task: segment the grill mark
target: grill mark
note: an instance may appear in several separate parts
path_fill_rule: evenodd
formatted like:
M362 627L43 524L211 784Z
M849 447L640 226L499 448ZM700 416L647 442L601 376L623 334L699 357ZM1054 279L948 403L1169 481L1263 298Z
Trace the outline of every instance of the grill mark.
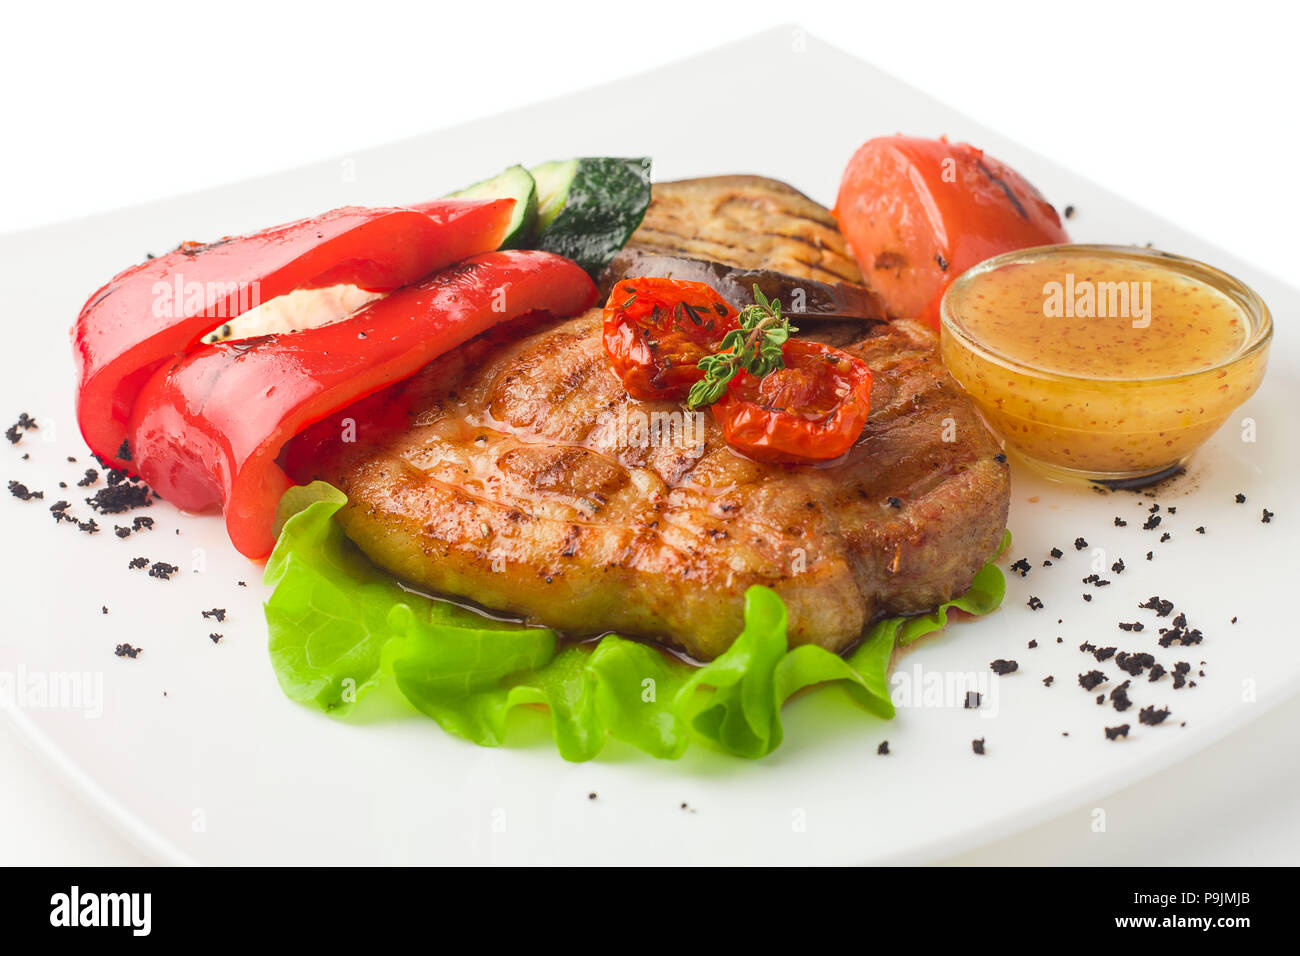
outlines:
M993 173L985 164L983 160L979 160L976 167L992 182L1000 188L1015 208L1020 217L1028 221L1029 215L1012 190L1001 178Z

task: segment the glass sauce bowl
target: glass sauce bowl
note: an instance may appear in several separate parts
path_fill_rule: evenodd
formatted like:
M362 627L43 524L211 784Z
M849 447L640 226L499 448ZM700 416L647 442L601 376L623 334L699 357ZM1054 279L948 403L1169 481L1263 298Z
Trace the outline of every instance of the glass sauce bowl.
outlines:
M1056 478L1070 477L1135 486L1171 475L1258 387L1264 374L1272 329L1271 315L1259 295L1234 277L1197 261L1149 249L1101 245L1053 245L1017 251L992 258L963 273L948 289L941 303L941 353L944 364L1013 453L1038 470Z

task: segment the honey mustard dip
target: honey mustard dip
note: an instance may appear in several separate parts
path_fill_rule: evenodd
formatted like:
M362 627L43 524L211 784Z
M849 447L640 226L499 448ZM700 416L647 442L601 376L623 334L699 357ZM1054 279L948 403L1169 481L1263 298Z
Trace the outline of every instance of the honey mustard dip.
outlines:
M1202 263L1152 250L1110 246L1059 245L1013 252L987 261L967 271L951 285L941 305L941 352L944 363L1014 453L1051 475L1126 482L1163 476L1179 466L1256 390L1264 374L1272 324L1267 308L1254 292L1234 278Z

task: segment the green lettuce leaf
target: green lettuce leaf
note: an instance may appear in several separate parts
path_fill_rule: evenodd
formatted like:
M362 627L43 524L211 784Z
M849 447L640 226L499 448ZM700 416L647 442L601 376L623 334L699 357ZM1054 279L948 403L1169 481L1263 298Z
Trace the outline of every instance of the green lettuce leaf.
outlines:
M726 652L706 666L691 666L648 645L614 635L564 648L553 630L494 620L450 602L430 599L406 590L373 564L348 540L333 517L347 498L329 485L319 482L285 493L277 523L282 528L264 578L274 588L265 606L272 666L287 697L342 717L368 693L387 685L449 733L488 747L505 743L510 713L521 705L546 711L557 749L566 760L593 759L610 739L623 741L657 758L679 758L696 736L730 753L755 759L771 753L783 742L782 707L791 696L814 685L839 682L864 709L886 719L894 716L887 680L894 650L946 625L949 608L982 615L999 606L1006 586L999 569L986 565L967 592L923 617L877 621L847 658L811 645L788 647L785 606L775 592L756 585L745 593L744 628Z

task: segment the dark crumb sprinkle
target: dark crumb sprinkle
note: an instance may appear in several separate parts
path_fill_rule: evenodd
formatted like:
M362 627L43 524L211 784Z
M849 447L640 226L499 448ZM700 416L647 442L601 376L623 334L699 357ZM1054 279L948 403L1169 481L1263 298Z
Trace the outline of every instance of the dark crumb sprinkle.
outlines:
M154 526L154 518L146 516L138 516L133 519L132 527L132 531L151 530Z
M143 649L135 647L129 643L123 643L117 645L114 652L117 657L127 657L133 659L137 657Z
M1043 678L1042 682L1044 686L1049 687L1054 683L1054 675L1048 675L1047 677Z
M1000 463L1004 463L1007 461L1007 457L1005 453L999 453L994 456L994 459Z
M887 755L890 753L889 746L889 742L886 740L880 743L877 749L877 755Z
M1042 566L1045 567L1049 567L1053 565L1053 562L1050 560L1044 560Z
M1080 551L1088 547L1088 542L1082 537L1077 537L1074 542L1074 547L1076 551Z
M1118 626L1120 630L1128 632L1139 632L1144 629L1144 625L1140 622L1119 622Z
M1166 510L1170 515L1176 514L1177 509L1173 506L1169 506Z
M150 576L164 580L168 580L173 573L180 569L176 566L165 562L156 562L150 568L148 572Z
M1069 732L1068 731L1064 731L1060 734L1064 737L1068 737L1069 736Z
M1147 561L1153 561L1153 551L1148 551L1145 556Z
M1103 662L1116 655L1117 648L1113 646L1097 648L1093 651L1093 655L1098 662Z
M1043 602L1036 596L1031 596L1027 602L1028 607L1033 610L1037 610L1043 608L1044 606Z
M217 633L210 633L209 638L214 644L218 643L222 640L224 635Z
M1166 669L1159 662L1152 665L1148 675L1148 681L1153 682L1157 681L1167 673Z
M152 505L151 489L141 484L119 484L100 489L93 497L85 499L92 509L104 514L114 514Z
M93 535L100 530L94 518L87 521L77 523L78 529L84 533Z
M1272 518L1274 517L1274 513L1265 507L1262 512L1261 523L1270 523Z
M35 429L39 427L35 419L25 412L21 412L16 422L6 430L5 436L11 443L16 444L21 440L21 436L20 432Z
M1079 651L1085 653L1092 653L1096 650L1096 646L1086 641L1085 641L1079 645Z
M1126 527L1128 522L1117 515L1114 519L1114 526L1119 527Z
M1162 543L1166 542L1171 540L1171 534L1168 532L1163 532L1159 540Z
M1127 710L1133 704L1128 697L1127 692L1130 685L1130 681L1126 680L1114 688L1110 694L1110 699L1115 710L1121 712Z
M1158 709L1153 705L1150 705L1139 710L1139 719L1140 723L1153 726L1161 723L1168 717L1170 712L1167 707Z
M993 672L999 675L1003 675L1011 673L1018 669L1018 662L1012 660L998 659L990 662L990 667Z
M1037 648L1038 644L1037 639L1031 639L1026 646L1030 649Z
M1121 652L1115 656L1115 664L1132 677L1140 676L1145 669L1156 665L1155 659L1151 654L1144 652L1133 654L1126 652Z
M1063 552L1059 548L1053 547L1050 552L1051 557L1055 559L1059 559L1063 556Z
M1083 593L1082 597L1085 602L1091 602L1092 598L1092 594L1088 593Z
M680 805L680 809L684 812L692 813L693 814L697 812L695 808L690 807L687 802L683 801Z
M60 481L57 485L62 489L66 489L68 486L66 482Z
M1056 639L1056 643L1061 644L1059 643L1063 643L1063 638L1058 636ZM1060 621L1057 622L1060 623Z
M1130 725L1126 723L1115 727L1104 728L1104 732L1107 740L1115 740L1122 737L1127 738L1130 729Z
M247 587L247 586L246 582L241 580L242 581L237 581L237 585L241 587Z
M107 606L102 606L101 610L103 615L107 615L109 612Z
M78 487L88 487L96 483L99 478L99 472L95 469L91 468L85 470L83 477L76 483Z
M20 500L25 501L44 498L43 492L39 491L31 491L23 484L14 480L8 481L8 489L12 495Z
M1246 496L1242 493L1237 493L1235 496L1235 502L1239 504L1244 504L1247 500Z
M1063 214L1064 218L1068 219L1072 218L1075 212L1075 207L1072 205L1068 205L1063 209Z
M1152 530L1159 526L1162 520L1161 516L1152 513L1146 520L1142 526L1142 530Z
M1160 507L1158 503L1153 502L1150 508L1148 509L1150 513L1154 514L1160 511Z
M1009 570L1019 573L1023 579L1032 568L1027 559L1022 557L1009 566Z
M1145 602L1137 606L1141 609L1148 609L1155 610L1158 617L1166 617L1174 610L1174 606L1173 602L1162 599L1158 596L1153 595Z
M1113 573L1120 574L1124 571L1126 566L1121 557L1112 564L1111 569Z
M148 567L150 562L147 558L141 557L136 557L131 560L129 564L129 569L138 569Z
M1104 705L1106 698L1105 694L1103 693L1098 695L1095 699L1095 703L1098 705Z
M203 618L214 618L219 622L224 622L226 617L226 608L214 608L209 611L202 611L201 614Z
M1080 686L1086 690L1091 691L1101 684L1106 682L1107 678L1105 674L1098 670L1094 670L1079 675L1078 679Z
M977 755L985 755L985 738L972 739L971 743L973 752Z
M979 692L973 691L968 691L963 704L964 709L977 709L981 706L982 696Z
M1196 533L1203 535L1206 534L1206 530L1204 526L1197 526L1195 529Z
M591 792L587 795L589 800L597 800L597 792Z
M1231 619L1230 623L1232 624L1236 624L1238 619L1237 616L1233 616Z
M1186 627L1187 623L1187 619L1184 613L1181 612L1172 619L1171 624L1175 627Z
M129 527L118 526L114 525L114 534L118 537L123 539L127 537L132 533L132 529Z
M888 507L897 509L902 507L901 499L895 496L890 496L887 500Z

